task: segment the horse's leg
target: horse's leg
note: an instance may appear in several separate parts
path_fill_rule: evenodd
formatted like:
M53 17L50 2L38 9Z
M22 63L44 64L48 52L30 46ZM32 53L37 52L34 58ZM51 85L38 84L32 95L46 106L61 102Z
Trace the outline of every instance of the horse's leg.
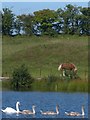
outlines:
M70 71L72 72L72 78L74 79L75 78L75 74L74 70Z
M65 70L63 70L63 77L67 76L65 74Z
M73 79L76 79L76 71L75 73L74 69L70 72L72 73L71 76Z

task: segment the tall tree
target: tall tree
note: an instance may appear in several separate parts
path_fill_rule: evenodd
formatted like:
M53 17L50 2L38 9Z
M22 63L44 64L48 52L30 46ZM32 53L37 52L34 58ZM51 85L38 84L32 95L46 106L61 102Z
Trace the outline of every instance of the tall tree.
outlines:
M79 11L78 7L74 6L70 4L66 5L66 7L64 9L63 15L64 25L64 30L67 35L67 33L70 34L75 34L77 28L76 27L78 18L76 21L77 16L79 15Z
M82 14L81 17L80 21L81 33L84 34L90 35L90 8L84 8L86 7L80 9L80 10Z
M64 22L63 17L64 9L63 11L60 7L58 10L57 8L56 14L57 12L58 19L56 24L55 25L56 31L59 33L63 33L63 26Z
M20 33L22 29L22 23L18 17L16 17L14 27L15 25L15 30L16 34L20 35L22 33Z
M13 26L14 28L14 15L10 9L8 8L3 8L2 17L2 33L5 35L11 35L13 32L13 28L14 30Z
M26 35L32 35L33 33L33 15L27 14L29 15L22 14L24 15L17 16L20 21L21 21L23 30L24 31Z
M55 11L54 10L45 9L38 11L34 12L34 20L35 24L39 25L37 24L41 25L39 27L43 35L44 34L49 34L49 33L53 34L54 30L53 28L53 24L52 23L56 22L57 18L57 15Z

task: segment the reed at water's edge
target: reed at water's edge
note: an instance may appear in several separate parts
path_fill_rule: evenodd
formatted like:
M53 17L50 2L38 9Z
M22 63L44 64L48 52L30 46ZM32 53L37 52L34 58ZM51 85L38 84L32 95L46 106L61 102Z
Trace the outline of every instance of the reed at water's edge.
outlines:
M31 88L27 88L29 89L25 88L21 89L21 91L25 91L23 90L28 91L44 91L42 92L46 91L59 92L90 92L88 89L89 85L88 87L88 82L84 81L84 79L81 83L81 80L78 80L74 81L76 80L68 81L62 81L58 80L54 82L50 83L48 82L50 81L44 80L36 80L32 83ZM11 85L10 81L3 81L2 84L2 90L13 90L11 89Z
M72 80L73 81L62 81L58 80L54 82L50 83L48 81L44 80L42 81L37 81L33 82L32 86L32 90L39 91L49 91L64 92L88 92L88 82L83 81L81 82L80 80L76 81Z

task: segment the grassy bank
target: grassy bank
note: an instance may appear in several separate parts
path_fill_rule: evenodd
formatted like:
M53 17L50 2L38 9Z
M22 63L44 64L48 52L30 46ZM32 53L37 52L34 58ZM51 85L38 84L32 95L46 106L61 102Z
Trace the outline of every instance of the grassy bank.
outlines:
M77 91L79 91L81 89L83 89L83 91L86 91L85 85L87 85L88 71L88 37L86 36L80 36L72 35L74 36L66 35L61 35L56 38L52 38L44 36L43 37L39 37L33 36L34 37L18 36L13 38L9 37L3 36L2 45L3 50L2 51L2 64L3 70L2 68L3 76L11 76L13 70L17 67L24 63L28 67L30 74L35 78L37 78L42 77L40 78L46 77L51 74L58 77L60 76L60 72L57 69L60 63L68 62L72 62L73 63L77 66L78 70L78 75L81 79L78 84L76 81L72 81L68 83L66 83L58 81L56 84L58 83L58 91L63 91L64 89L68 91L72 88L74 92L75 89L76 91L76 87L73 87L77 85L78 87ZM45 80L38 82L37 81L33 83L33 89L36 89L37 91L37 86L41 86L46 85L43 83L44 81ZM52 88L54 89L54 84L53 82ZM83 88L81 87L82 85L83 87Z
M53 91L60 92L58 91L65 92L88 92L88 83L84 81L83 82L79 81L69 81L71 82L64 81L62 82L58 80L58 81L55 82L50 84L50 83L47 82L49 81L41 81L37 82L39 81L34 82L32 86L32 90L39 91Z
M32 91L52 91L53 93L53 91L57 92L61 91L62 92L89 92L88 89L88 82L82 81L80 80L64 81L57 80L57 81L51 83L46 80L37 80L33 82L30 89L26 89ZM9 80L8 82L4 82L2 83L3 85L3 90L13 90L11 88L11 84ZM23 90L25 90L24 88Z

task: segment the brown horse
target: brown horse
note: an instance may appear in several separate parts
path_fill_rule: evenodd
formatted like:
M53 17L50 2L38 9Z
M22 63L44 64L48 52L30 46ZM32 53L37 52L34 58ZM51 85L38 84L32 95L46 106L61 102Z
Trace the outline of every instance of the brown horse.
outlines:
M63 63L59 65L58 70L62 71L62 76L66 76L66 72L67 70L74 73L75 75L77 71L77 67L72 63ZM67 76L68 76L68 75L67 74ZM70 76L70 75L69 74L69 76Z

